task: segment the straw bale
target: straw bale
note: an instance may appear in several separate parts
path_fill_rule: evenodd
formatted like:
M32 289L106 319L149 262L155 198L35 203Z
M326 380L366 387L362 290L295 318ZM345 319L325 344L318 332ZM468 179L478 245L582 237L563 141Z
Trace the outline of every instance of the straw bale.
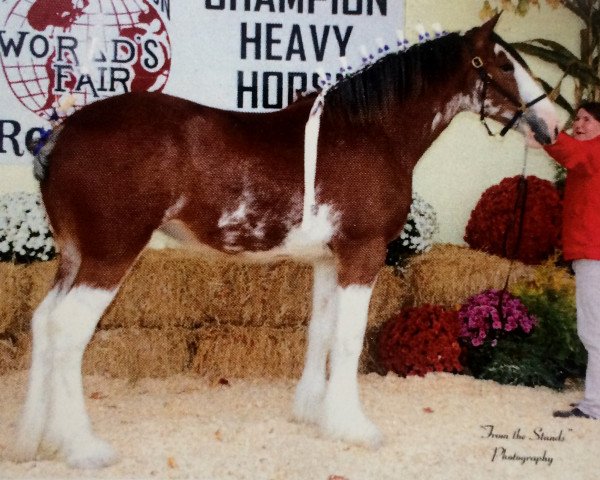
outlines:
M184 327L188 329L206 325L237 325L281 327L304 327L310 315L312 271L310 266L289 261L273 264L246 264L235 261L208 259L188 251L172 249L158 251L146 250L126 280L113 304L100 322L100 329L135 327L156 328ZM407 304L433 303L451 305L462 302L466 297L485 288L502 288L510 265L508 260L455 245L435 245L429 252L414 258L403 276L396 276L390 267L382 269L375 287L369 315L369 327L380 325L395 311ZM0 291L0 333L9 329L14 332L28 329L31 314L48 289L56 269L56 262L41 262L27 266L0 263L3 285ZM512 266L511 283L531 274L532 268L515 261Z
M198 348L192 364L192 369L198 373L213 378L223 377L228 378L254 377L275 378L284 377L288 378L299 377L302 370L306 345L306 328L276 328L263 326L251 327L228 325L200 328Z
M167 249L159 251L148 250L144 253L125 282L113 304L100 323L100 328L106 329L136 326L143 327L178 327L191 328L207 325L239 325L256 326L267 325L274 328L306 326L310 315L312 284L312 269L310 265L289 261L274 263L245 263L224 258L207 258L186 250ZM375 288L371 309L370 324L380 324L402 304L406 287L402 279L395 276L392 268L384 268L381 273Z
M520 262L509 260L465 247L447 244L439 244L433 246L428 253L417 256L410 262L407 272L407 277L410 287L413 305L437 304L451 307L461 303L468 297L485 289L492 288L500 289L504 287L508 273L510 272L509 286L521 279L533 278L535 267L526 265Z
M100 328L107 329L130 327L178 327L191 328L204 320L203 315L206 310L207 296L205 285L214 274L209 263L197 256L189 255L177 250L166 250L162 251L146 250L136 263L120 289L113 303L100 322ZM197 278L203 279L204 283L196 281Z
M26 294L26 301L27 307L26 316L19 321L15 328L18 331L28 330L30 327L31 316L46 295L50 289L54 280L58 266L58 261L55 260L50 262L36 262L30 265L25 268L27 286L28 290Z
M132 326L153 327L173 326L191 328L206 324L258 325L266 323L272 326L299 325L307 322L309 308L311 267L287 261L274 264L245 264L234 260L207 258L186 250L167 249L159 251L146 250L126 280L112 306L102 320L101 327L106 329Z
M102 374L117 377L125 377L133 380L144 377L164 377L185 371L188 367L195 342L195 331L187 329L169 327L161 329L134 328L110 330L99 330L96 334L85 353L83 367L85 373Z
M20 293L21 287L20 283L22 276L18 274L18 266L5 262L0 262L0 334L6 332L12 325L14 321L22 316L22 312L25 308L23 300L24 298Z
M283 327L277 328L262 326L256 327L222 325L204 327L197 329L170 328L160 329L132 328L97 331L85 351L83 369L86 374L99 374L135 380L144 377L163 377L192 370L197 373L212 378L230 377L235 378L251 377L270 378L299 378L304 364L306 345L306 328ZM15 336L15 342L0 341L0 374L13 370L21 370L29 368L31 360L31 334L21 333ZM359 368L362 373L373 371L377 365L373 350L367 343L361 357ZM377 329L373 328L367 331L367 340L376 335Z
M0 339L0 376L11 371L19 369L18 366L18 351L17 347L12 339Z
M410 287L404 276L395 272L394 268L390 267L384 267L379 273L373 292L369 308L369 318L367 328L369 329L378 328L396 312L400 310L406 303L410 301Z
M191 370L211 378L221 378L264 377L268 378L299 377L303 366L305 343L305 329L237 326L223 325L190 330L181 328L156 329L134 328L97 331L84 353L83 369L86 374L99 374L135 380L144 377L163 377ZM23 333L18 336L16 350L12 348L4 362L0 354L0 372L29 368L31 357L31 335Z
M235 262L220 262L215 265L220 269L213 285L215 289L208 307L208 316L218 324L224 324L256 326L267 325L271 327L297 327L306 325L310 314L312 283L312 268L308 265L286 261L274 264L243 264Z
M23 331L29 328L31 315L48 290L56 271L57 261L37 262L26 265L0 261L0 334L8 331L13 332Z
M144 377L164 377L188 370L195 347L197 334L195 330L179 328L151 329L129 328L130 329L97 330L84 353L83 366L84 374L97 374L115 377L123 377L132 380ZM20 369L29 368L31 360L31 335L23 333L17 336L17 349L16 360L12 361L13 368Z

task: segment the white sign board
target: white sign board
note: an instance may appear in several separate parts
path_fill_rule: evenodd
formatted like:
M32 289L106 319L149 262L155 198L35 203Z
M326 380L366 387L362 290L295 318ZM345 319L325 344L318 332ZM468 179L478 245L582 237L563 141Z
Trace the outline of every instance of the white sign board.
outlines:
M62 117L92 101L134 90L162 91L210 106L232 110L265 111L283 108L300 92L312 91L319 87L319 70L333 77L340 74L340 57L345 57L353 69L360 68L365 51L375 55L385 47L396 48L397 30L403 28L404 0L4 0L0 6L0 164L31 162L25 147L27 140L49 125L49 119L56 110Z

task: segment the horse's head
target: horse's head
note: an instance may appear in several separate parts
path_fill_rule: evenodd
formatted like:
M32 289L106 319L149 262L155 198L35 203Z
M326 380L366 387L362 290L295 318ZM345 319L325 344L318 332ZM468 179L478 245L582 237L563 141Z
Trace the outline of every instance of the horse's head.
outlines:
M529 129L533 132L535 139L542 144L553 143L559 131L558 117L552 104L532 75L524 61L517 52L493 31L499 17L497 15L482 26L472 29L465 34L470 64L470 74L476 87L476 106L483 122L491 133L485 122L485 117L493 118L504 125L501 135L514 126L524 133Z

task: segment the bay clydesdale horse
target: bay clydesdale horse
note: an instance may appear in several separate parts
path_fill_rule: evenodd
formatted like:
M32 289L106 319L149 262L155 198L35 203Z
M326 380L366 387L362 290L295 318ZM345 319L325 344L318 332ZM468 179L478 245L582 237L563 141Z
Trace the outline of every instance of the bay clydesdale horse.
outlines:
M249 259L297 257L314 263L313 302L304 370L295 394L294 413L297 420L316 424L329 436L376 447L381 441L380 431L364 414L359 398L357 371L373 284L386 256L386 245L402 231L411 203L412 172L418 160L459 111L470 111L532 133L541 144L553 143L558 131L555 111L516 52L493 32L498 17L463 34L453 33L386 56L332 86L325 95L320 127L315 183L315 208L311 210L310 228L302 228L304 180L303 152L305 127L315 96L304 97L281 111L259 114L223 111L159 93L131 93L90 104L66 119L36 150L34 166L61 259L54 285L32 317L33 351L27 398L12 454L17 461L34 460L40 447L57 453L72 466L86 468L102 467L116 460L116 452L93 432L85 406L81 372L82 356L98 322L154 231L161 229L193 246Z

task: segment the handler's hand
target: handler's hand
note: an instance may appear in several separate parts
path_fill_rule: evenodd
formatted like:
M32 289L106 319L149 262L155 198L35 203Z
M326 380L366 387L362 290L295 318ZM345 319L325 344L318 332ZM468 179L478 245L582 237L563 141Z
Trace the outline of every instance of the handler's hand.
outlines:
M540 143L535 140L533 131L531 129L527 128L527 130L524 135L526 145L530 148L534 148L539 149L543 148L543 147Z

